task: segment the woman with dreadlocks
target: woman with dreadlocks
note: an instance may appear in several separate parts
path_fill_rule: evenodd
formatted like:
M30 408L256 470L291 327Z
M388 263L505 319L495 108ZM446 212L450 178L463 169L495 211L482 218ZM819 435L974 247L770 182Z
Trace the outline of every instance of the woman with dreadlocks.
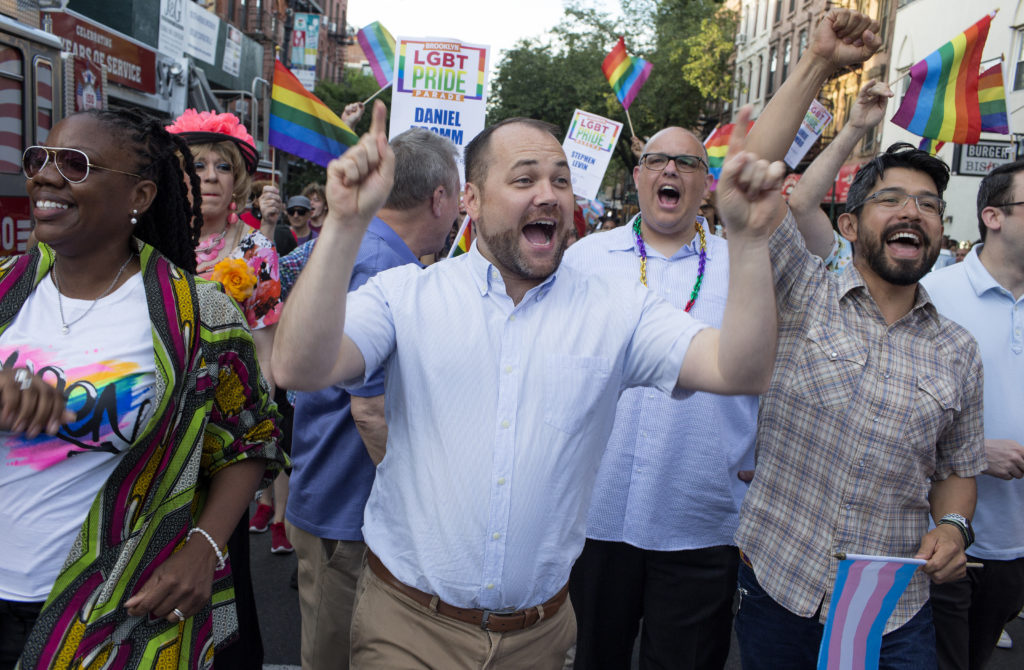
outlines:
M260 372L246 321L220 284L195 279L195 249L202 223L200 207L187 196L200 188L188 147L156 123L132 111L100 111L72 115L54 126L45 145L29 147L22 158L39 247L0 264L0 431L0 497L5 500L0 529L0 668L12 667L20 655L20 668L113 667L210 668L217 648L235 633L231 569L223 547L260 482L272 479L285 460L276 447L276 414Z

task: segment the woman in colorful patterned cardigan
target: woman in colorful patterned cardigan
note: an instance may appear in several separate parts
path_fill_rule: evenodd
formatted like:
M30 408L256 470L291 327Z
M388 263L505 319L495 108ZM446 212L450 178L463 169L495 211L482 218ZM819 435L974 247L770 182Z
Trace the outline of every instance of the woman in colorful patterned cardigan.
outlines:
M9 667L20 651L20 668L203 668L212 666L215 650L235 632L230 559L222 548L260 482L270 480L285 463L276 446L276 414L258 365L245 318L219 284L195 279L195 248L201 224L198 204L191 205L185 180L198 193L194 167L184 143L137 113L104 111L73 115L54 126L46 147L29 147L23 159L39 247L0 266L0 429L10 431L0 438L0 538L0 668Z

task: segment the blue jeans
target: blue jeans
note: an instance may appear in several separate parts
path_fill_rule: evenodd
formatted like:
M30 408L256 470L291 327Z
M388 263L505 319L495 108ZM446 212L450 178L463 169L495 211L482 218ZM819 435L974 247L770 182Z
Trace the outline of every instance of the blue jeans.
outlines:
M740 597L739 609L735 618L735 626L744 670L788 670L815 669L824 629L817 616L801 617L794 614L768 596L760 586L752 569L741 561L738 574ZM937 667L935 634L930 603L926 604L912 619L896 630L882 637L879 670L933 670Z

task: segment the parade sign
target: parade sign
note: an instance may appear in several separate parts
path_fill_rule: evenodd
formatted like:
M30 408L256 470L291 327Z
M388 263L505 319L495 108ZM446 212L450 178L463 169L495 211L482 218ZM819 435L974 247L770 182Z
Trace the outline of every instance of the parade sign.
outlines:
M458 164L463 169L462 150L484 127L489 53L489 46L468 44L452 39L420 38L397 38L396 44L395 70L393 80L390 137L414 127L423 127L450 139L460 150Z
M576 109L563 144L564 151L569 161L574 194L590 200L596 199L613 151L623 126L618 122L580 110Z
M785 162L790 168L795 169L810 148L818 139L832 120L832 114L817 100L813 100L810 108L807 112L794 140L785 157Z
M52 12L53 33L62 39L64 51L92 62L105 71L110 82L148 93L156 93L156 52L141 43L70 12Z

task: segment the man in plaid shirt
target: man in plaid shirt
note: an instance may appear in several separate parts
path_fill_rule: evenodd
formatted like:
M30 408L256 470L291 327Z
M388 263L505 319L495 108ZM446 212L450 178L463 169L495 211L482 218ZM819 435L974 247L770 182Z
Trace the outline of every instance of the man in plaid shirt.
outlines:
M756 475L744 502L736 542L744 554L739 576L741 599L736 625L744 668L814 668L837 568L836 552L926 558L886 625L881 651L881 668L935 667L935 637L928 597L928 579L941 583L964 576L976 494L974 476L986 469L982 427L982 365L976 342L965 329L939 315L918 280L932 267L940 247L948 168L941 161L908 145L895 146L860 169L848 195L847 212L839 217L839 231L854 247L853 261L841 274L833 275L807 249L790 215L770 239L780 326L777 358L771 386L761 400L756 448ZM833 10L823 19L805 56L762 114L750 136L757 152L770 160L784 154L814 96L834 69L863 61L878 47L877 24L849 10ZM929 513L938 525L929 532Z

